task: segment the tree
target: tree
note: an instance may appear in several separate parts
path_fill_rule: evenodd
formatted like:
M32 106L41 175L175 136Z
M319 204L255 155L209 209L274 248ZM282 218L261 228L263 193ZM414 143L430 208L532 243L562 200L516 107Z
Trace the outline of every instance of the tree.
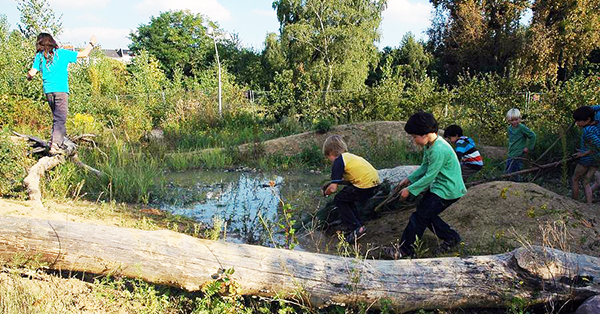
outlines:
M427 77L427 72L433 61L433 55L425 49L425 44L416 40L413 34L410 32L403 36L400 46L396 48L385 47L380 54L380 59L376 68L371 72L367 81L367 85L373 86L385 78L397 79L401 77L409 82L414 81L421 81Z
M527 43L523 55L524 73L534 79L548 79L553 80L557 79L563 81L569 78L572 71L575 67L584 63L594 49L600 48L600 2L591 0L576 1L568 0L536 0L532 6L533 14L532 22L527 34Z
M528 0L430 0L435 9L435 16L431 27L428 31L430 40L429 47L438 61L437 70L441 77L442 82L456 83L457 75L466 72L473 74L483 72L489 72L501 74L507 74L511 61L515 59L521 50L524 31L519 21L529 6Z
M381 14L386 6L387 0L275 0L272 5L276 10L280 25L280 39L287 66L293 70L295 78L308 74L315 86L322 91L322 106L328 106L328 92L334 89L347 90L355 90L363 87L368 74L369 64L376 60L377 52L374 42L379 39L378 29L381 19Z
M128 47L135 53L145 50L159 60L163 71L172 78L175 68L181 68L185 76L192 76L197 72L208 67L207 55L213 50L212 39L208 36L205 24L215 26L215 24L200 14L194 14L188 10L184 11L170 11L161 13L158 17L151 17L150 24L140 25L136 31L129 34L132 44Z
M49 3L45 0L18 0L17 7L21 14L20 23L18 26L23 35L28 39L36 38L39 33L44 32L51 33L54 37L58 37L63 32L62 23L62 14L57 18L51 8Z

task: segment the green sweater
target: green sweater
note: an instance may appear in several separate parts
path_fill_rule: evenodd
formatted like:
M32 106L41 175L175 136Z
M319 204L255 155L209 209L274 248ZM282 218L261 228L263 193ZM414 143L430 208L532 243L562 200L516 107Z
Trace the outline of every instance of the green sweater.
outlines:
M514 128L511 126L508 127L508 157L519 157L523 155L523 150L526 146L530 152L532 151L536 142L536 134L524 125L520 124Z
M429 147L425 146L424 151L423 161L421 165L418 169L408 176L411 183L408 189L411 194L416 196L429 187L430 191L443 199L449 200L460 198L467 192L461 174L460 164L452 147L439 135L436 140Z

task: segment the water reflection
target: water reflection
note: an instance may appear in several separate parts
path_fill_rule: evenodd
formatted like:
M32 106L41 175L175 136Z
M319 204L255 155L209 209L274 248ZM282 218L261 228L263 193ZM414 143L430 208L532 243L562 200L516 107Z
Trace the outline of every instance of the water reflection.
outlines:
M190 217L210 225L216 217L224 220L227 241L267 245L271 246L282 245L285 240L283 235L278 231L278 210L280 202L280 189L284 179L279 176L250 173L218 173L197 172L193 173L182 173L169 175L170 187L174 193L182 197L172 204L163 204L161 208L174 214ZM185 198L195 200L190 202L181 202Z

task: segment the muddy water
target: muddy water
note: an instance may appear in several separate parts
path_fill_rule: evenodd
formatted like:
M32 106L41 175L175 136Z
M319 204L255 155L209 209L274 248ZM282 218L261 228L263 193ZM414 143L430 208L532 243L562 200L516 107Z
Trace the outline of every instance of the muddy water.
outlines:
M233 242L257 244L274 247L287 245L285 229L289 226L284 216L283 204L291 205L285 209L293 218L316 209L322 200L319 193L319 188L328 175L305 172L281 173L230 172L216 171L191 171L167 175L168 188L167 194L171 196L159 207L174 214L189 217L201 222L211 228L221 220L223 226L219 238Z

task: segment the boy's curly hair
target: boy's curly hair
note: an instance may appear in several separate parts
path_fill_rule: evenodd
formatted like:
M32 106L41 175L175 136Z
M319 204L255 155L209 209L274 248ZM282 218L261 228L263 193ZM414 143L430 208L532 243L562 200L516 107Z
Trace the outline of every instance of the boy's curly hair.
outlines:
M330 135L324 142L322 150L323 150L323 155L326 156L332 155L334 156L338 156L345 152L349 151L348 150L347 144L343 140L342 136L338 135Z

